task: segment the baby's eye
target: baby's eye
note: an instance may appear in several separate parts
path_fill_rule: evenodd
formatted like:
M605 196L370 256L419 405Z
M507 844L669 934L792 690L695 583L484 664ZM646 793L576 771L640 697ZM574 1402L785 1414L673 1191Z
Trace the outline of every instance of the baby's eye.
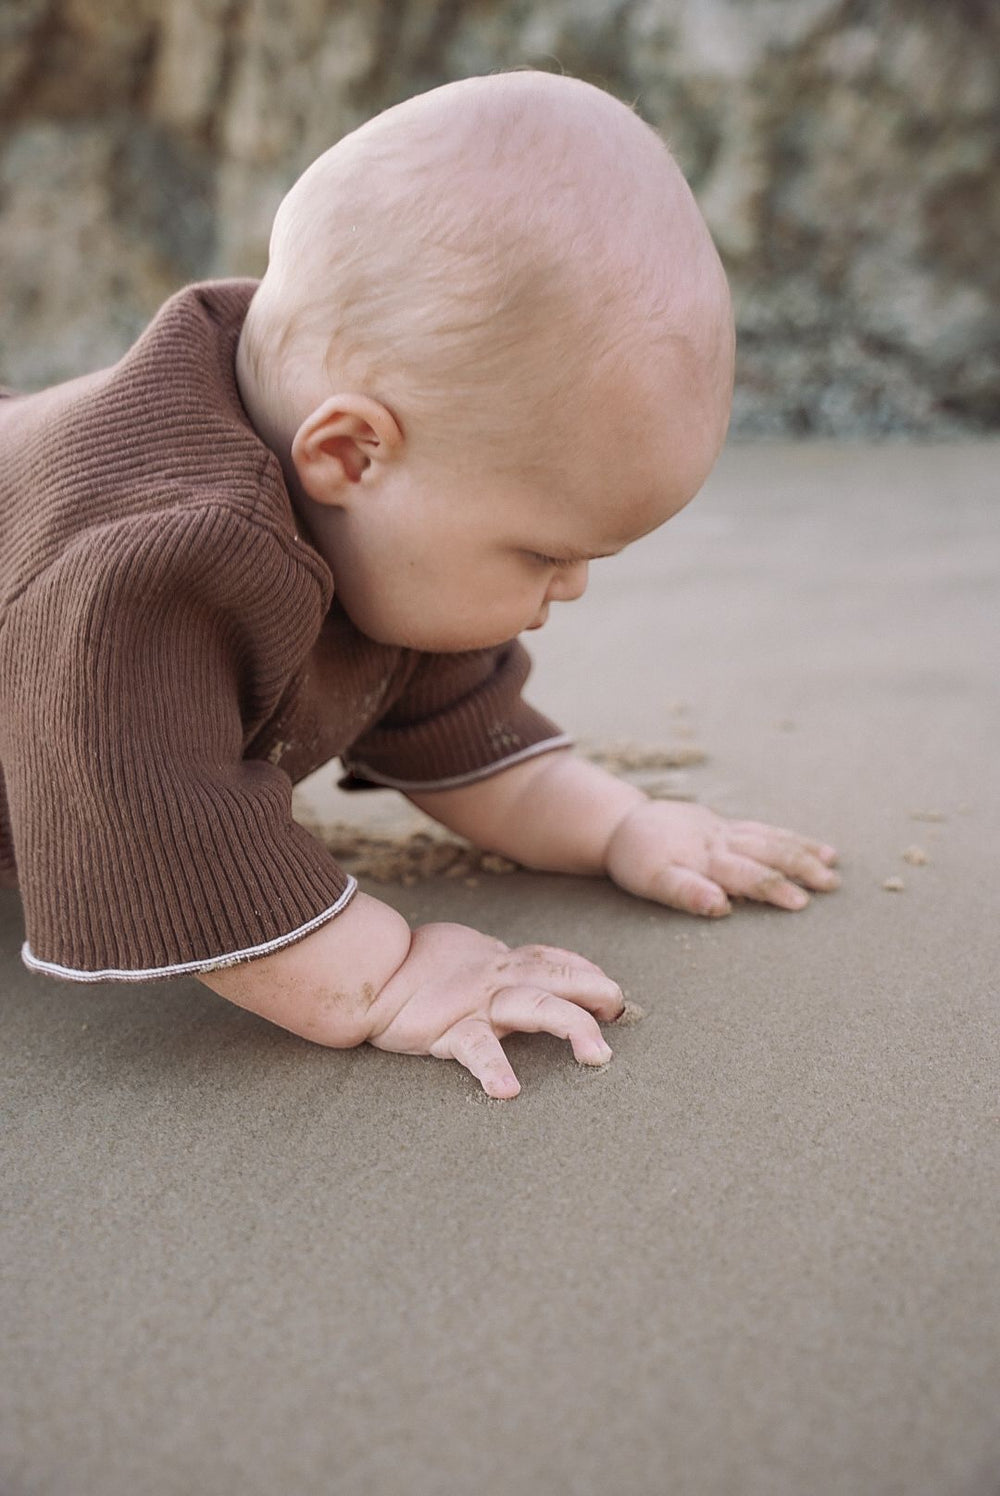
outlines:
M536 561L543 565L551 567L562 568L570 567L576 564L572 559L562 559L544 555L540 553L530 553Z

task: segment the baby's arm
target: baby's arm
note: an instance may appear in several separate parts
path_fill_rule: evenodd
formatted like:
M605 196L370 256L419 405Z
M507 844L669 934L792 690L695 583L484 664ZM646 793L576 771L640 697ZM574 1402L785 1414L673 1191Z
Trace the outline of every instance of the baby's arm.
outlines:
M392 908L358 891L345 910L302 939L262 958L198 974L201 982L224 997L305 1038L330 1047L349 1048L365 1042L390 1051L457 1060L474 1074L490 1097L513 1098L521 1088L499 1040L511 1032L546 1032L569 1040L580 1064L601 1065L612 1057L597 1023L620 1017L624 1004L620 988L591 962L573 952L546 946L509 947L499 940L459 924L430 924L412 930Z
M370 1026L370 1011L377 995L406 959L412 934L406 920L389 906L358 891L344 910L303 938L264 957L196 974L201 982L229 1000L302 1037L330 1047L352 1048L366 1040Z
M478 845L538 870L607 875L628 891L695 914L718 916L731 912L727 894L753 898L794 911L809 902L801 886L825 891L839 886L835 849L784 829L748 821L728 821L704 807L676 801L656 801L597 766L576 758L569 749L555 749L467 785L447 790L409 794L408 798L427 814Z

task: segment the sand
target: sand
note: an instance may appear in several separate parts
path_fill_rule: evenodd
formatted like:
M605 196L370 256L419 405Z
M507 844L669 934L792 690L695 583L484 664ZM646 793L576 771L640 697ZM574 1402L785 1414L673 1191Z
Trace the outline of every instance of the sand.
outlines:
M631 770L679 768L702 764L707 761L707 754L702 748L692 745L679 744L673 747L662 747L623 742L591 746L585 738L579 745L580 755L598 764L605 766L615 773L624 774ZM684 735L684 730L675 726L674 731L679 736Z
M614 1022L614 1027L630 1026L641 1022L646 1015L645 1009L635 1002L625 999L624 1006L622 1012Z
M350 873L378 884L398 884L407 887L429 879L463 879L468 886L477 886L479 874L502 875L518 871L519 864L505 857L478 849L427 818L409 811L411 829L379 833L356 823L331 818L321 811L303 812L297 817L331 852ZM683 786L670 781L649 780L643 771L705 763L707 756L703 750L683 746L667 748L636 744L589 745L585 742L578 745L579 754L643 788L653 797L693 798L683 793Z
M484 852L441 831L421 830L394 836L372 834L342 821L328 823L304 821L308 828L326 845L341 864L355 876L380 884L397 884L408 887L422 880L465 878L480 873L499 875L516 871L519 864L492 853Z
M998 1269L1000 1121L996 847L1000 845L997 446L730 448L705 492L670 524L617 559L594 565L589 593L532 636L528 698L590 744L668 753L693 744L704 760L621 772L660 779L721 812L793 826L841 848L843 887L794 915L743 902L727 919L706 922L633 900L601 881L493 869L412 841L422 822L391 792L350 796L335 789L335 764L295 790L302 820L354 829L363 886L419 922L458 919L517 944L542 940L581 951L613 975L643 1018L603 1026L615 1057L604 1067L577 1066L565 1041L531 1034L504 1041L523 1088L516 1101L492 1101L451 1061L312 1047L227 1004L196 982L71 986L27 973L17 955L24 932L17 893L0 893L4 1083L0 1421L2 1496L506 1496L996 1496L1000 1462ZM903 873L906 891L892 898L879 884ZM377 881L383 857L404 874ZM917 840L928 862L903 856Z

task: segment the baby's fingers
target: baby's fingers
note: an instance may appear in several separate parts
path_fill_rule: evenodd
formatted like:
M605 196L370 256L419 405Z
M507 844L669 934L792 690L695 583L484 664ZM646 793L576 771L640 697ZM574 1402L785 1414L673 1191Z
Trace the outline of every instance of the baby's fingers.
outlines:
M570 1041L575 1058L582 1064L599 1065L609 1062L612 1054L593 1015L576 1004L537 987L520 986L504 988L493 997L490 1010L491 1018L501 1032L545 1032Z
M515 953L519 955L535 955L542 959L552 961L566 970L577 971L587 971L600 977L605 977L605 973L598 965L579 953L568 949L549 945L517 947Z
M754 860L797 880L809 888L825 891L840 887L840 876L811 847L815 845L806 843L793 834L762 826L748 830L735 829L728 838L729 849L734 853Z
M730 913L730 906L723 889L718 883L688 868L675 864L667 864L657 870L651 888L641 890L645 896L673 908L697 915L719 917Z
M500 1099L514 1098L520 1091L520 1084L492 1027L485 1020L470 1018L460 1022L447 1032L430 1051L438 1058L454 1058L480 1081L487 1095Z
M808 894L791 882L778 870L752 858L729 853L717 854L712 860L711 870L714 876L729 893L772 904L790 910L798 910L810 903Z
M742 837L751 835L762 845L769 845L776 841L789 845L793 844L816 858L828 868L837 863L839 855L836 849L830 845L802 836L788 828L778 827L755 821L734 821L729 823L730 831Z
M573 952L554 947L538 945L517 948L506 967L506 979L511 987L545 991L559 997L566 998L592 1011L604 1022L620 1017L624 1002L621 988L596 965Z

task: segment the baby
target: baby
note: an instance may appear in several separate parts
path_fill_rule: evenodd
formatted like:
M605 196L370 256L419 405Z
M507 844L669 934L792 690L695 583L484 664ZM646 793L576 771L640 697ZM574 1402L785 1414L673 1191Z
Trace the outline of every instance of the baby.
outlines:
M677 514L701 488L724 442L732 399L734 332L725 274L689 189L662 140L627 105L575 78L521 70L447 84L385 111L312 163L278 208L263 280L202 282L174 295L119 364L48 390L0 400L0 876L23 892L28 967L70 980L155 980L190 973L223 997L323 1046L359 1046L459 1060L492 1097L512 1098L521 1088L500 1042L511 1031L543 1031L568 1040L579 1063L601 1065L612 1057L599 1026L623 1011L620 987L584 956L548 946L513 947L459 923L409 924L358 886L290 814L291 785L338 755L353 787L391 786L451 831L533 869L607 876L629 893L702 916L727 915L732 894L795 910L839 882L834 848L759 822L728 822L701 806L656 800L573 754L568 738L520 696L530 663L518 636L585 591L590 561L619 552Z

